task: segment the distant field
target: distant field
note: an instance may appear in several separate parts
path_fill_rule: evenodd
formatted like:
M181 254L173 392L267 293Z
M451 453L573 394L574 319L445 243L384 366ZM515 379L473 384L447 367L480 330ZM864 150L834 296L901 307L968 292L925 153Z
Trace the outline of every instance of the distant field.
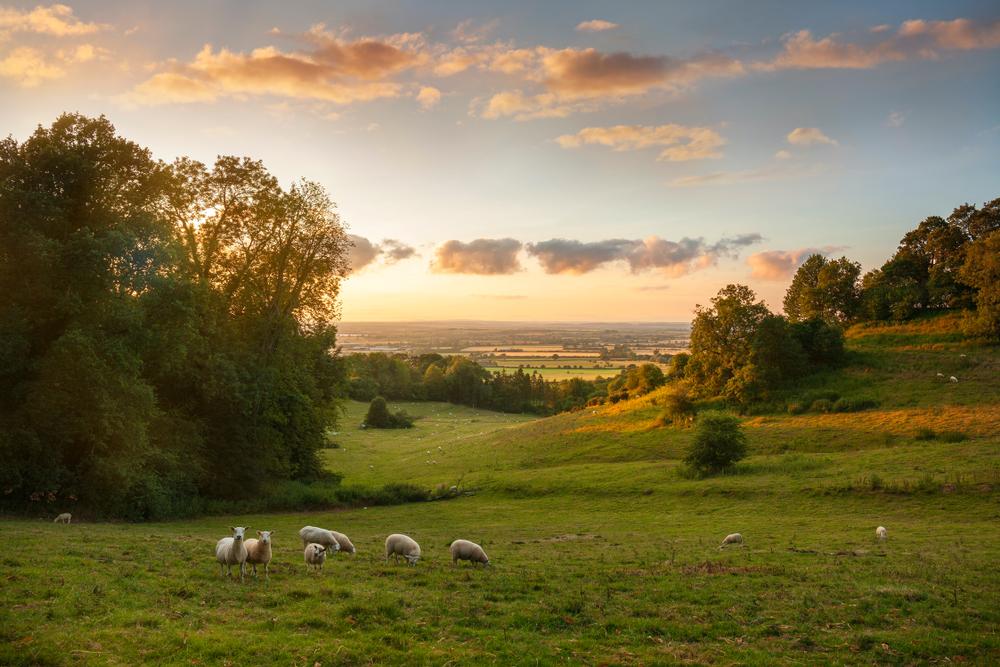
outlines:
M776 411L744 419L751 455L731 474L700 480L682 474L680 462L692 431L654 426L664 391L611 406L538 419L435 403L393 404L421 417L412 430L359 430L366 406L352 401L325 460L350 483L459 484L464 495L445 501L329 512L219 517L145 525L104 524L54 525L48 521L2 520L0 664L370 664L901 664L1000 664L1000 531L1000 349L971 345L955 334L954 320L852 330L849 367L813 378L797 395L818 389L877 399L880 407L860 413L791 415ZM219 579L212 546L235 523L276 530L271 583ZM295 532L306 523L344 530L360 549L357 557L336 556L321 574L306 574ZM425 556L416 567L381 562L382 540L391 532L407 532L420 542ZM480 542L493 559L491 569L450 565L446 545L458 536ZM746 547L719 551L722 535L743 532ZM877 525L888 527L888 542L873 539ZM940 438L948 430L963 436L956 442Z

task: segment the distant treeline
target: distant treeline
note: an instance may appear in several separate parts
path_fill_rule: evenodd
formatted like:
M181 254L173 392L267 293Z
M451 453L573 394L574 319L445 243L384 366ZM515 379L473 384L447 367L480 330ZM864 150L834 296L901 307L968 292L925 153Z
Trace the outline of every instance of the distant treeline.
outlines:
M441 401L513 413L551 414L595 404L640 395L665 384L664 374L656 364L632 365L607 378L586 379L545 380L541 374L518 368L511 371L490 371L463 355L445 356L435 353L414 355L374 353L348 355L344 358L350 399L368 402L379 395L391 400Z
M149 151L117 135L109 121L66 114L22 143L10 138L0 141L0 507L19 511L36 507L74 509L78 503L90 513L139 519L199 512L219 500L265 503L266 495L292 497L280 485L324 476L318 455L343 390L342 368L334 356L336 300L350 244L331 201L320 185L304 181L283 189L259 161L221 156L211 167L183 157L169 164L154 160Z

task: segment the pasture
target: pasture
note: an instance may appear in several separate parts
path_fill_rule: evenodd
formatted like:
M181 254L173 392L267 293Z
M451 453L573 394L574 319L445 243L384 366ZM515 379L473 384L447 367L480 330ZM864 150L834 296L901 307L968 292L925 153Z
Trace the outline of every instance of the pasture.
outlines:
M412 430L358 430L365 405L351 402L325 460L349 482L460 485L464 493L453 500L324 512L220 517L142 525L76 522L69 526L24 519L0 521L0 663L7 664L424 664L775 664L901 664L959 662L983 665L1000 663L1000 502L1000 397L997 382L998 350L965 344L939 324L851 331L851 365L790 393L789 402L818 389L878 399L878 407L860 412L789 414L777 408L745 419L751 455L732 474L692 480L679 463L692 431L655 426L663 391L616 405L538 419L434 403L393 404L421 417ZM220 577L212 550L231 524L275 531L271 579L244 583ZM336 555L320 573L307 573L296 531L305 523L344 531L358 547L357 556ZM423 557L415 567L382 562L382 541L390 532L408 533L422 545ZM482 543L494 566L451 565L446 545L458 537ZM721 537L736 530L746 537L746 546L719 550ZM888 541L875 541L877 525L888 527ZM959 375L960 383L942 382L936 372ZM937 437L946 430L960 432L961 439Z

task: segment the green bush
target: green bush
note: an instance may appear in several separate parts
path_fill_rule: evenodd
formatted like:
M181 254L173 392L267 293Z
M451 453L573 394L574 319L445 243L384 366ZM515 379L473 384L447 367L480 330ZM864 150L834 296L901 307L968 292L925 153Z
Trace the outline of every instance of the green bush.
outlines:
M380 396L376 396L371 402L364 423L365 427L374 428L390 429L397 428L409 428L413 427L414 419L402 410L395 413L390 413L385 399Z
M926 427L923 427L918 429L915 435L915 439L919 441L926 441L935 439L937 435L934 430Z
M833 412L842 413L857 412L878 407L877 401L865 398L841 398L836 401L832 407Z
M794 415L798 415L802 414L806 412L808 407L807 405L799 402L793 402L788 404L787 410L789 414Z
M730 468L738 461L746 456L746 439L739 420L734 416L718 412L709 412L701 415L696 424L695 437L684 459L687 465L702 474L716 473Z
M967 440L968 436L964 433L959 431L945 431L940 433L938 437L942 442L951 443L961 442Z
M812 402L810 408L812 412L828 413L833 410L834 403L830 399L822 398Z
M686 392L679 390L667 395L664 400L664 407L657 420L657 425L664 425L668 424L679 425L688 425L694 420L696 413L696 409L693 402Z

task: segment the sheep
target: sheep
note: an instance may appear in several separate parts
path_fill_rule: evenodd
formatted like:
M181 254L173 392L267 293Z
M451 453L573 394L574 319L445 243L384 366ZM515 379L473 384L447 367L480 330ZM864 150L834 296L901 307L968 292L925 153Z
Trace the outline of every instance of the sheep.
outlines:
M887 529L883 526L878 526L875 532L877 540L883 541L887 539Z
M215 552L217 560L220 565L220 574L226 574L228 569L228 575L231 576L231 567L235 564L239 565L240 579L243 583L246 570L247 550L244 542L245 532L249 527L236 526L231 528L233 536L220 539L217 543Z
M256 565L261 564L264 566L265 578L269 578L269 564L272 558L271 543L271 537L274 531L257 531L258 539L250 539L245 541L245 546L247 553L247 563L252 566L252 572L253 576L257 576Z
M54 519L54 523L70 524L72 516L70 513L61 513Z
M958 383L959 381L957 377L955 376L950 376L949 379L950 382L954 383Z
M321 544L311 543L304 548L304 560L308 568L321 570L327 554L327 548Z
M400 534L392 534L386 538L385 545L385 559L387 563L390 555L398 562L398 556L403 556L411 565L415 565L421 556L421 551L418 543L408 536Z
M942 378L944 377L944 374L940 372L938 372L937 371L936 376Z
M326 547L330 552L336 552L340 550L340 543L336 536L332 531L308 525L298 531L304 547L311 543L319 544Z
M722 542L719 548L722 549L727 545L736 544L742 545L744 541L743 536L739 533L734 533L726 536Z
M453 564L457 564L457 560L466 560L481 563L485 566L489 566L491 561L481 546L468 540L459 539L452 542L449 549L452 557Z

